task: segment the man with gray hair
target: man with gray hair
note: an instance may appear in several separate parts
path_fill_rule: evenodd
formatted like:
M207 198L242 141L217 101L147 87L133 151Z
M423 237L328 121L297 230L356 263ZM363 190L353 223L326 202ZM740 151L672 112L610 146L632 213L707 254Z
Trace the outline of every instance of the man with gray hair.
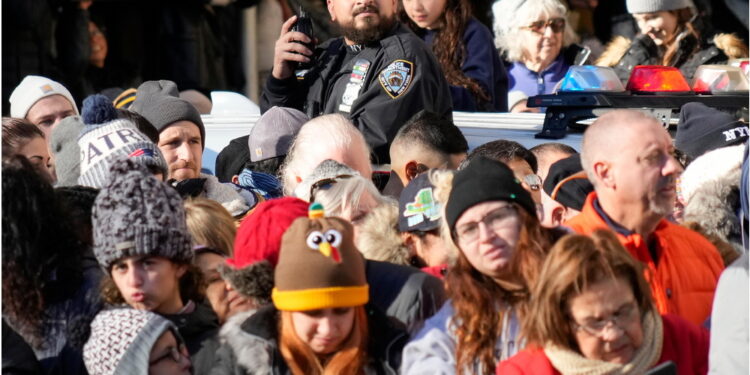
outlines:
M683 170L673 155L674 149L670 136L655 118L634 110L616 110L599 117L585 132L582 147L582 165L595 190L587 198L582 213L565 223L578 233L589 234L598 229L609 229L615 232L620 241L632 256L644 264L656 307L660 313L675 313L696 324L702 324L710 314L714 291L724 265L716 248L706 239L697 233L668 221L664 218L672 212L676 196L676 179Z

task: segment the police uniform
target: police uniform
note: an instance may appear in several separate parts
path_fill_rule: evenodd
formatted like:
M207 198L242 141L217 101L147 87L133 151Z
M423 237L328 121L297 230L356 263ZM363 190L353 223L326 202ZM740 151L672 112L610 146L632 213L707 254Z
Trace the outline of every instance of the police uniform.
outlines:
M398 22L383 39L368 45L347 46L342 37L330 40L315 48L312 68L305 71L297 71L296 77L280 80L270 76L264 88L261 100L261 108L263 112L274 106L292 107L303 111L311 118L324 114L340 113L346 116L360 129L376 157L375 163L389 163L389 146L399 128L416 113L424 109L452 118L452 102L448 84L435 58L424 42Z

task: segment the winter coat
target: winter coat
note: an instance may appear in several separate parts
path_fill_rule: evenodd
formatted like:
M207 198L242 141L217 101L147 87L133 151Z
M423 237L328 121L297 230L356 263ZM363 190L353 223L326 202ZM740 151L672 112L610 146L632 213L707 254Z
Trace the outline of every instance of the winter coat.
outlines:
M672 360L677 365L677 375L706 375L708 368L708 360L709 338L707 330L697 326L675 315L662 315L663 329L663 337L662 352L657 364ZM524 350L508 360L501 362L496 369L496 375L561 375L558 371L554 368L543 350L537 348Z
M453 102L453 110L474 112L478 111L497 112L507 112L508 73L494 45L492 34L488 28L472 17L466 25L463 37L463 43L465 50L464 58L461 69L466 76L476 81L490 98L490 102L480 107L471 91L462 86L450 85L450 89ZM425 30L421 36L427 45L432 46L437 30Z
M523 62L517 61L512 63L508 68L509 81L508 106L508 111L520 101L533 96L553 93L555 87L564 77L568 69L574 62L577 55L582 49L579 45L572 45L563 48L555 60L541 72L536 72L529 69Z
M169 320L176 325L180 334L184 340L189 353L191 362L193 367L194 374L208 374L215 360L215 354L219 347L218 332L220 326L216 315L206 301L205 303L194 304L195 307L191 312L183 314L163 315L163 317Z
M401 373L405 375L422 374L456 374L456 335L451 323L454 313L452 304L448 300L443 306L440 311L426 322L424 327L409 342L404 349ZM505 315L508 319L504 322L503 335L496 340L495 352L500 360L509 358L517 352L523 345L518 341L520 330L520 323L515 314ZM479 370L473 369L468 373L488 373L491 369Z
M446 299L445 291L441 280L437 278L412 267L399 265L383 262L367 260L365 266L367 281L370 286L370 303L380 310L404 324L408 332L412 334L419 330L427 319L434 315L441 307Z
M78 287L70 294L65 293L71 288L66 285L60 285L60 293L52 292L42 316L42 340L40 344L31 346L35 354L46 374L87 374L83 361L83 347L88 338L91 322L103 306L99 291L99 282L102 271L98 268L83 269L83 278ZM8 325L29 343L33 342L32 338L27 334L27 330L5 316ZM62 279L68 279L64 276L58 276Z
M329 40L313 48L312 66L309 70L298 71L299 77L293 75L283 80L277 79L270 75L261 95L261 109L263 113L274 106L290 107L304 111L310 119L324 114L339 113L349 118L356 127L360 129L376 157L377 165L390 162L389 147L400 127L417 112L424 109L452 118L452 105L449 87L434 56L422 40L400 23L396 24L381 40L365 45L347 46L342 37Z
M2 323L2 374L7 375L36 375L42 373L41 366L29 345L3 320Z
M749 337L750 326L748 317L750 308L748 281L748 254L744 253L740 258L723 272L718 284L714 300L711 323L711 342L709 357L710 374L714 375L735 374L745 374L750 373L750 369L748 365L748 354L750 350Z
M678 42L680 46L672 66L679 68L685 78L691 80L696 70L700 65L709 64L722 64L733 58L747 57L747 48L740 39L731 34L719 34L699 42L691 35L681 38ZM623 82L627 82L634 65L661 65L661 56L659 49L650 37L646 35L642 35L631 41L623 37L616 37L607 46L605 51L597 61L596 65L613 67L618 76Z
M714 292L720 274L723 269L723 262L715 246L702 236L693 231L663 219L659 223L651 236L652 242L657 248L658 259L653 259L649 247L648 241L639 234L630 232L606 216L599 206L596 192L590 193L580 214L564 224L575 231L587 235L598 229L612 229L620 241L633 257L643 263L646 268L646 278L650 285L654 301L660 314L676 314L695 324L701 325L710 314Z
M272 306L267 306L255 312L248 312L249 318L236 325L237 319L233 320L231 326L222 328L222 345L217 352L216 364L210 374L217 375L266 374L283 375L291 373L279 350L278 343L279 311ZM364 369L364 374L396 374L401 360L401 351L409 336L400 324L383 315L378 309L368 305L366 306L369 330L368 361Z
M206 179L203 195L206 198L213 200L222 204L232 216L236 218L244 216L247 212L257 204L257 197L251 193L244 190L231 183L220 183L216 177L202 173L200 177Z

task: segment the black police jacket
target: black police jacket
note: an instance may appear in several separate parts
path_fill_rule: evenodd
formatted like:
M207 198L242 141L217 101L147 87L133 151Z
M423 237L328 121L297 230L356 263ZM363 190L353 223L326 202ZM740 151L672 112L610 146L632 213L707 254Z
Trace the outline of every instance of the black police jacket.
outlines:
M360 129L376 157L375 163L389 163L389 146L399 128L412 116L423 109L437 113L452 119L452 101L448 84L435 57L423 41L399 23L382 40L366 45L347 46L342 37L329 40L315 48L312 67L304 71L298 70L296 77L280 80L270 76L264 88L261 99L262 113L274 106L291 107L302 111L312 118L323 114L340 113L346 116Z

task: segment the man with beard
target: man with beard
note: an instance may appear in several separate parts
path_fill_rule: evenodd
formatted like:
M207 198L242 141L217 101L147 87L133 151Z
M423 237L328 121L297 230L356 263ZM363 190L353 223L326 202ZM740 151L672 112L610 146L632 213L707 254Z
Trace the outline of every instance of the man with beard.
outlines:
M589 234L597 229L607 228L612 230L632 256L643 263L656 307L660 313L677 314L697 324L702 324L710 314L714 291L724 265L716 248L706 239L697 233L664 219L672 212L676 196L676 179L683 170L673 155L674 149L670 136L653 117L633 110L615 110L600 117L585 131L582 147L582 165L595 190L587 197L582 213L565 223L578 233Z
M451 98L448 85L434 56L421 40L396 20L397 0L327 0L331 20L338 25L343 35L313 48L314 41L303 33L291 30L298 17L292 17L283 24L280 38L276 41L273 70L262 93L261 108L263 112L274 106L292 107L303 111L312 118L322 114L340 113L348 117L362 132L376 157L375 163L389 163L389 146L400 126L416 113L424 109L451 118Z

